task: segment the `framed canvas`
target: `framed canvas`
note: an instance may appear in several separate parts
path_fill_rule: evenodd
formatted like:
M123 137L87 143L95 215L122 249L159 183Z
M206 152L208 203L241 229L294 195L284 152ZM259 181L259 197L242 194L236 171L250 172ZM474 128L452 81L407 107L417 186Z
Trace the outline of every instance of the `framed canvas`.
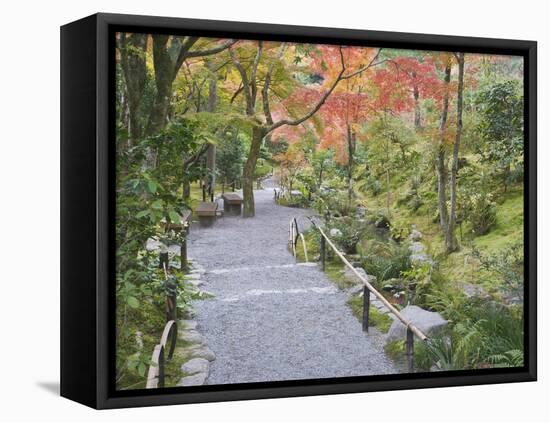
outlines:
M528 381L536 380L536 42L107 14L97 14L61 27L61 395L95 408L108 408Z

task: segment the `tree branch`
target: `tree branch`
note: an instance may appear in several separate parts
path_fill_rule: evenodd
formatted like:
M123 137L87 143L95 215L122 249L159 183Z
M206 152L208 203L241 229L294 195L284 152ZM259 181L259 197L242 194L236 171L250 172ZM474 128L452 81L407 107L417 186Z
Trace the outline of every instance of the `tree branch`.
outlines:
M251 95L253 103L253 109L255 109L255 105L257 97L257 83L256 79L257 71L259 63L263 49L263 42L258 40L258 47L252 67L250 83L251 83Z
M376 66L383 63L387 61L388 60L384 60L376 63L375 62L379 56L382 50L382 48L381 47L373 58L369 63L369 64L349 74L342 77L343 80L349 79L367 70L371 67Z
M188 36L190 37L185 37L180 48L177 58L174 64L174 76L177 74L183 63L186 59L188 57L189 51L192 47L199 39L199 37L192 37Z
M273 125L274 122L271 114L270 107L268 91L269 91L270 87L272 73L275 65L281 58L286 48L286 43L282 43L280 47L279 51L275 59L271 62L267 72L265 78L264 84L262 90L262 100L264 113L267 125Z
M344 61L342 47L340 47L340 55L342 68L338 76L333 83L329 89L321 98L318 102L310 111L300 118L293 120L284 119L270 125L267 129L267 133L271 132L276 129L284 125L297 126L311 117L320 109L330 95L334 90L338 84L343 78L342 78L346 69Z
M220 46L205 50L202 50L192 51L187 54L187 58L202 57L211 55L219 53L227 49L233 45L238 41L230 39L221 45Z
M232 49L230 49L229 52L232 59L234 65L240 74L244 92L246 100L246 113L250 116L254 114L254 110L250 85L248 77L241 63L237 57Z

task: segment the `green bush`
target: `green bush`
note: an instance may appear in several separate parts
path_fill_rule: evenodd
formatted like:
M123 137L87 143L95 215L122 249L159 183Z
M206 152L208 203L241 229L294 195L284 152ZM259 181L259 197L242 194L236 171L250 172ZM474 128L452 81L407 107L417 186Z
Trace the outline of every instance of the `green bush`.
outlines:
M470 208L467 220L471 223L474 234L478 236L483 235L489 232L496 222L496 204L492 199L492 195L486 192L482 192L477 194L473 194L470 198Z
M348 216L330 220L328 226L328 230L330 233L330 229L338 229L343 235L334 238L334 240L343 251L347 254L357 254L357 245L367 230L366 224L354 218Z
M407 243L400 244L394 241L390 240L386 242L371 240L362 249L361 259L363 267L367 273L376 276L378 282L393 278L399 278L403 272L411 268L410 254Z

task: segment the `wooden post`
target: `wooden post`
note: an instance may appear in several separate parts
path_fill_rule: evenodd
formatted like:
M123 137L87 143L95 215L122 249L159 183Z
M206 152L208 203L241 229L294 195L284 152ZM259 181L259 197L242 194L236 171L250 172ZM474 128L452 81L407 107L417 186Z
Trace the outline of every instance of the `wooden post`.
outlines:
M168 252L164 253L161 252L159 255L159 268L163 268L166 266L167 269L169 266L169 257Z
M321 235L320 246L320 253L322 266L322 270L325 271L326 251L325 239L323 235Z
M204 183L202 185L202 201L205 202L206 202L206 187Z
M411 329L407 327L406 342L406 352L405 352L408 369L409 372L414 372L414 335Z
M363 331L368 333L369 322L370 300L370 293L369 289L365 286L364 285L363 292L363 312L362 329Z
M159 366L158 373L158 387L162 389L165 385L165 364L164 351L164 347L161 347L159 355L159 359L158 366Z
M175 322L177 319L177 299L176 295L172 294L171 295L167 295L166 300L166 321L174 320Z

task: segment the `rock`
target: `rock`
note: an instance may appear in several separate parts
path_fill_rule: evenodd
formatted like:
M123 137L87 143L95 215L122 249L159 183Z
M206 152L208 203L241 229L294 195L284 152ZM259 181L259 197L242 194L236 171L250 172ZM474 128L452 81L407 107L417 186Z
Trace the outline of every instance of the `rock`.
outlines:
M427 335L432 335L444 329L449 323L438 313L425 310L417 306L411 305L401 310L401 314L408 320L409 320L424 333ZM387 335L387 341L402 340L406 339L406 327L401 321L395 320L391 326Z
M468 283L465 282L460 284L464 293L467 298L477 297L482 298L488 298L489 296L486 291L482 288L478 286Z
M362 297L364 286L361 282L360 284L355 285L349 289L348 289L347 293L352 296L361 295Z
M188 280L197 280L201 278L200 274L194 273L190 273L186 275L185 274L185 279Z
M419 242L412 242L409 247L409 250L411 253L410 257L411 263L418 265L429 264L433 266L434 263L431 257L426 253L426 249L425 245Z
M202 344L206 343L204 338L201 334L194 330L183 330L178 332L178 335L181 340L187 342L197 344Z
M189 375L193 375L199 373L204 373L208 374L209 368L209 360L202 358L192 358L181 366L181 371Z
M193 280L189 280L188 282L195 287L200 287L203 283L203 281L199 279L191 279Z
M205 373L198 373L190 376L186 376L178 381L177 386L195 386L204 385L206 381L206 379L208 375Z
M343 235L341 231L340 230L336 228L332 228L331 230L330 228L329 235L332 237L341 237Z
M411 254L410 258L411 262L412 263L418 265L428 264L432 266L434 265L434 261L431 258L431 257L424 253L419 253L421 254Z
M216 358L215 353L209 348L205 346L195 345L193 345L187 349L187 353L192 357L202 358L207 360L210 361L214 361Z
M366 216L367 212L367 209L365 207L360 206L358 206L355 212L356 216L361 218Z
M413 254L417 254L424 253L426 249L426 248L423 243L417 242L412 242L409 247L409 251Z
M409 239L412 241L416 242L421 240L423 236L423 234L419 231L415 229L414 229L410 232Z
M180 320L178 323L180 327L180 329L195 330L197 327L197 322L193 320Z
M357 276L350 268L346 267L343 274L343 278L345 282L356 284L362 284L363 282ZM355 267L355 270L364 278L371 284L376 284L376 277L372 275L368 275L363 268Z
M201 290L198 293L200 298L204 299L213 298L215 297L215 293L214 295L212 292L204 290L205 291Z

